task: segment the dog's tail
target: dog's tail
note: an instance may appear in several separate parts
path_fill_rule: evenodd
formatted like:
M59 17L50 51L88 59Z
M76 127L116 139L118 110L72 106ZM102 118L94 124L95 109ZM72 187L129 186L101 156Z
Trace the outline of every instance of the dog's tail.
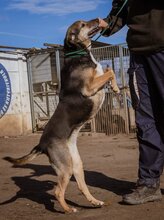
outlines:
M31 161L38 156L38 155L43 153L43 152L40 146L38 145L35 147L34 147L30 153L22 157L18 158L6 157L2 159L4 159L10 162L15 165L22 165L26 164L26 163Z

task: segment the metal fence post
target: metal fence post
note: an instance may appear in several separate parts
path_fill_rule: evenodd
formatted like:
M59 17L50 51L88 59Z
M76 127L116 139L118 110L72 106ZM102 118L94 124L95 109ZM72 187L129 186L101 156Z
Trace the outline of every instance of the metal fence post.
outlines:
M60 55L59 50L57 50L55 51L56 59L56 68L58 81L59 85L58 86L58 91L60 91L61 83L61 75L60 70L61 72L60 61Z
M35 114L34 105L33 90L33 84L32 77L31 62L31 58L27 57L26 60L27 58L27 71L28 75L29 87L29 91L30 95L29 93L30 99L31 112L32 126L32 132L34 133L36 131L36 127Z
M91 122L91 132L96 133L96 128L95 121L95 117L94 117Z
M123 55L123 48L120 44L119 46L119 53L120 67L121 77L123 89L123 102L124 106L125 118L125 130L126 134L129 134L129 127L128 112L127 100L126 95L126 89L125 91L126 83L124 70Z

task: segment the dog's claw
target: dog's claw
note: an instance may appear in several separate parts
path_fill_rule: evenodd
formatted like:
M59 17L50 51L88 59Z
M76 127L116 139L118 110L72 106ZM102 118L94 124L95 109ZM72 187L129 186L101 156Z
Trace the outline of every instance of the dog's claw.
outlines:
M78 210L75 208L71 208L73 213L76 213Z

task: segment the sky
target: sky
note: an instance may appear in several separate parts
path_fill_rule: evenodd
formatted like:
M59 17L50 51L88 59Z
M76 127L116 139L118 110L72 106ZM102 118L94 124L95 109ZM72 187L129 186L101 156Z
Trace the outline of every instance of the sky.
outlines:
M108 14L110 10L112 5L111 0L0 0L0 45L29 48L33 47L40 48L44 48L43 43L63 44L67 28L73 23L78 20L90 20L98 17L105 18ZM102 37L97 41L113 44L125 43L126 39L127 26L117 33L110 37Z

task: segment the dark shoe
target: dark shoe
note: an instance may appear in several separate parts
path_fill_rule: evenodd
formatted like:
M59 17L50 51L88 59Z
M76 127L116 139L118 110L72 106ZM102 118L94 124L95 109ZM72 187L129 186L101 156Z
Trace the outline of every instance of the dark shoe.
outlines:
M159 187L153 187L142 185L143 186L138 186L131 194L127 194L123 196L123 203L134 205L141 204L148 202L150 202L160 200L162 199L162 196L161 191Z

